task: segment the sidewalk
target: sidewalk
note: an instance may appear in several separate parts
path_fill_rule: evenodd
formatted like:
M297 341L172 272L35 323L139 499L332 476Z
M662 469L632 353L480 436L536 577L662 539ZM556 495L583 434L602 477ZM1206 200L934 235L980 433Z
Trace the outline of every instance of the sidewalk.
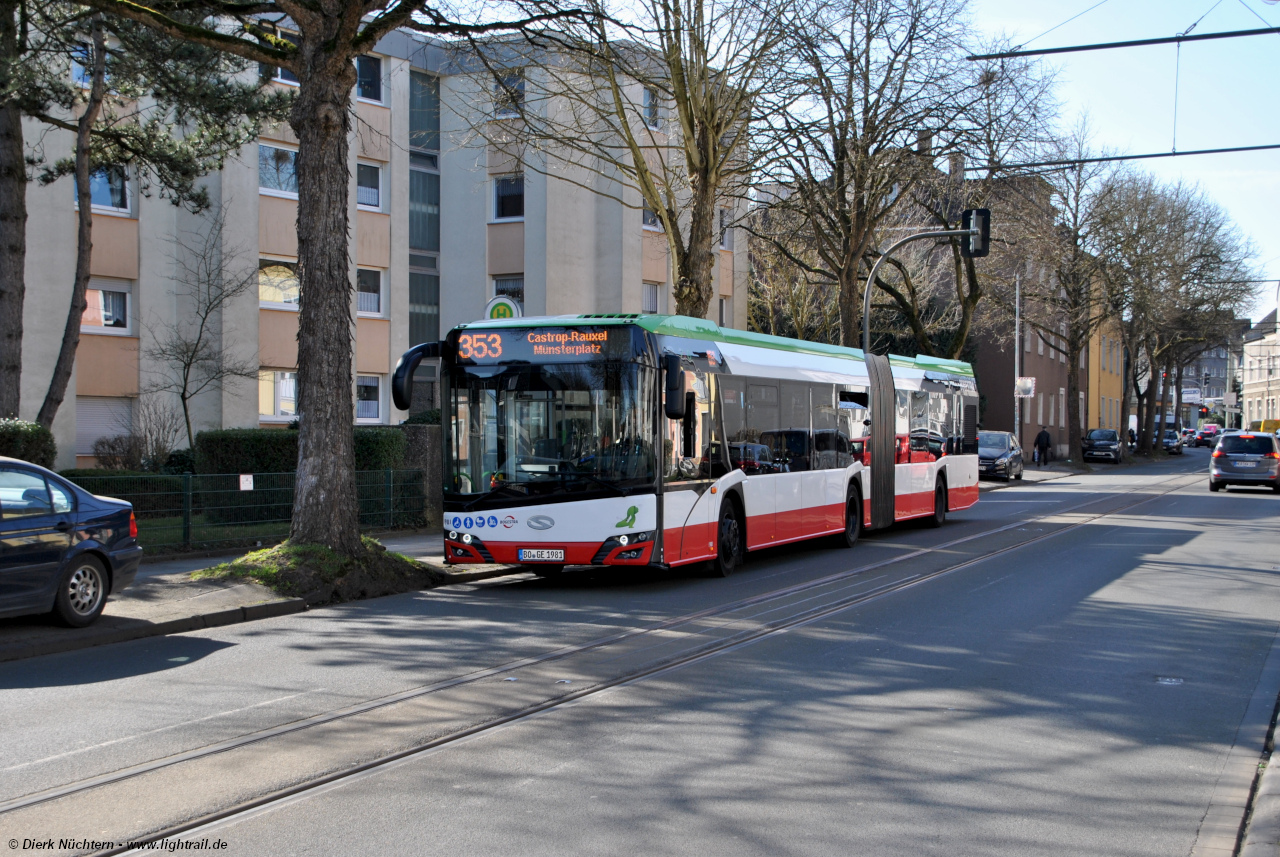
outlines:
M191 580L190 573L231 559L234 555L218 557L187 557L144 563L133 585L109 600L102 616L89 628L73 629L57 626L45 615L0 620L0 662L74 650L139 638L198 630L300 612L306 608L301 598L284 598L254 582ZM394 534L382 540L388 550L397 551L450 574L451 583L463 583L512 573L518 567L501 565L468 565L465 571L456 571L443 565L443 534L437 531L406 534Z

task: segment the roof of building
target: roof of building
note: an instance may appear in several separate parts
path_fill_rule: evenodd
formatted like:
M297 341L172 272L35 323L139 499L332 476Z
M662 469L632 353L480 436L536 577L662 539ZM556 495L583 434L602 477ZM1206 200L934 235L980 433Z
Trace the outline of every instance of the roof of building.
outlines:
M862 360L865 353L860 349L801 340L722 327L708 320L684 316L622 313L529 317L506 319L487 319L460 325L458 329L473 327L504 328L559 326L601 326L633 324L653 333L802 353ZM909 357L889 354L891 364L973 378L972 366L961 361L925 356Z

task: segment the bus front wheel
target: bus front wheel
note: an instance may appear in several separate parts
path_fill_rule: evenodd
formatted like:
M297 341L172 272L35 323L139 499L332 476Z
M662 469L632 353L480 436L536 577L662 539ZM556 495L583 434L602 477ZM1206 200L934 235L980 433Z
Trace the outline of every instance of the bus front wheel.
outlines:
M716 557L710 563L710 574L714 577L729 577L742 562L742 529L735 503L727 499L722 503L717 530L718 543Z

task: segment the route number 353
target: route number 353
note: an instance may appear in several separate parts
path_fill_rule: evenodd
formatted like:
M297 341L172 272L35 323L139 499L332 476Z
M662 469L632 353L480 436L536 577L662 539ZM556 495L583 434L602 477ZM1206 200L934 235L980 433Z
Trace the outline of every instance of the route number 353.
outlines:
M489 334L463 334L458 337L458 357L465 359L476 359L476 360L501 357L503 352L501 336L496 333Z

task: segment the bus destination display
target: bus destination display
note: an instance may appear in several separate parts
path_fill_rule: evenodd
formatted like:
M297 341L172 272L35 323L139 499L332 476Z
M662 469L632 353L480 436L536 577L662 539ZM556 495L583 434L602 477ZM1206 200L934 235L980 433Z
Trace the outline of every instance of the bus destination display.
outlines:
M457 358L461 361L476 363L539 362L576 362L597 359L628 359L631 355L632 331L622 327L573 327L561 328L508 329L486 331L480 330L461 332L457 338Z

